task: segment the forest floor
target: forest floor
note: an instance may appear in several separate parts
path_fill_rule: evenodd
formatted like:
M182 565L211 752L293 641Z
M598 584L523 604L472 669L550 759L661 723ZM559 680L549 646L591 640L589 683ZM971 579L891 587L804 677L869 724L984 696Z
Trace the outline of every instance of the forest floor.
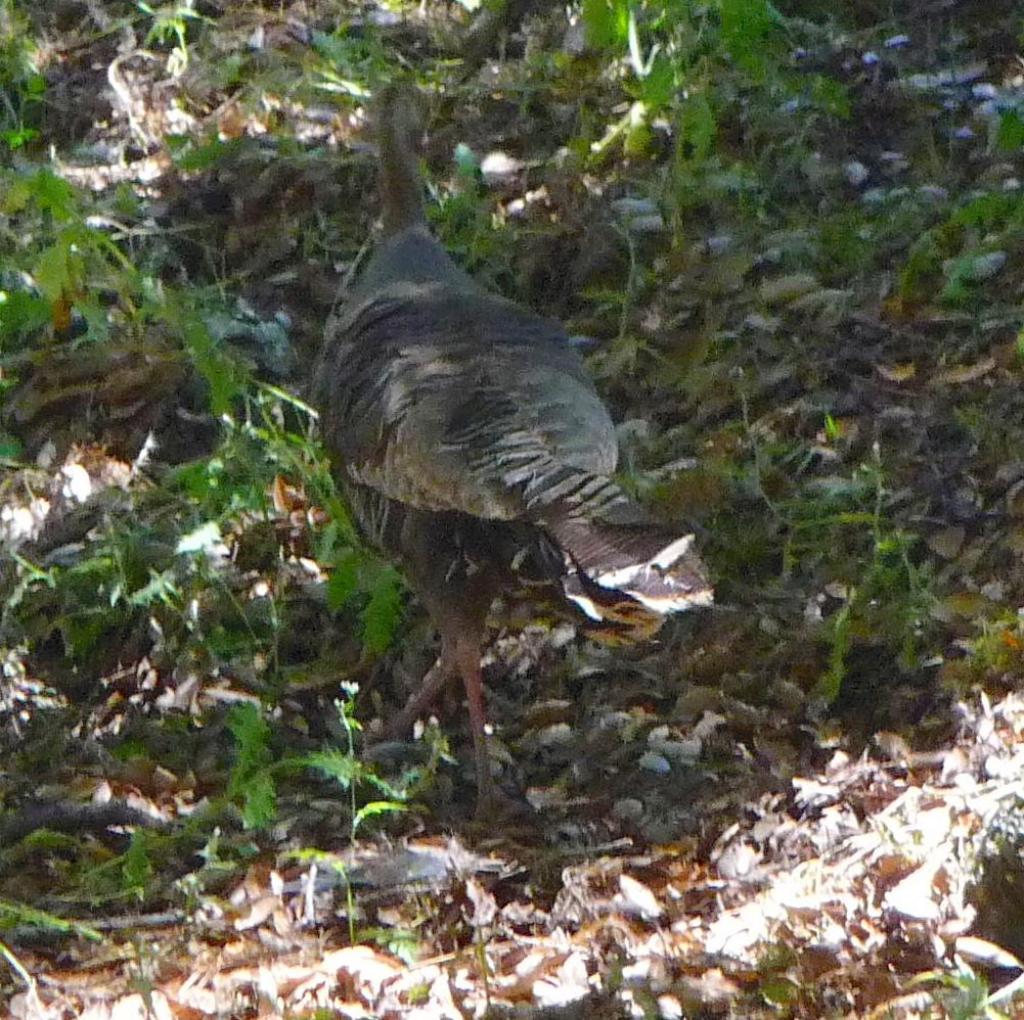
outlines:
M1013 4L854 5L841 22L827 4L588 2L570 19L562 4L512 3L508 24L439 0L413 5L347 2L144 4L0 0L0 254L0 589L0 795L0 1000L13 1018L250 1017L1024 1017L1024 22ZM436 653L435 636L395 570L360 545L332 485L304 388L325 324L373 237L375 160L363 109L374 87L401 74L419 81L431 108L426 157L433 227L456 258L488 286L568 324L620 426L623 484L664 517L695 528L716 582L716 608L670 621L654 642L627 650L593 646L566 620L537 620L507 606L485 660L498 785L522 808L503 825L475 822L468 722L459 703L440 708L407 743L363 743L405 699Z

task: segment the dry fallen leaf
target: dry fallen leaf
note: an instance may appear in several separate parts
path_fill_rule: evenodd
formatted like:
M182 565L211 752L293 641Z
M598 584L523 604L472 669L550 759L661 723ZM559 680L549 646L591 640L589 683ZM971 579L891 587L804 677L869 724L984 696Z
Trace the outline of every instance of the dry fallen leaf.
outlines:
M638 915L646 920L653 920L661 917L665 911L649 887L628 875L622 873L619 877L619 885L620 893L616 900L617 905L627 913Z
M990 966L1024 971L1024 964L1013 953L994 943L976 936L961 936L955 940L955 951L961 956L969 960Z
M936 878L942 866L941 859L935 858L917 869L891 889L885 896L885 906L908 918L925 921L938 919L941 913L936 884Z
M917 368L913 362L907 362L890 365L876 364L875 368L879 375L887 381L895 383L902 383L908 381L916 376Z
M996 361L991 355L971 365L956 366L942 371L933 376L930 382L934 385L954 385L970 383L983 377L996 368Z
M966 535L965 529L961 526L950 526L942 529L932 534L927 540L929 548L944 559L951 560L960 552Z

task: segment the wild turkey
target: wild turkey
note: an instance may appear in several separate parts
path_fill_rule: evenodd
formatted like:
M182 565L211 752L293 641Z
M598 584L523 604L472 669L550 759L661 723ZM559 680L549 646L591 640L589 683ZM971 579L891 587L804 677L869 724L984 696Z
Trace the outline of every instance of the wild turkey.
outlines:
M313 399L336 471L365 535L401 565L441 635L441 657L396 722L407 726L454 674L463 678L470 713L480 804L485 807L491 794L480 661L490 607L499 592L522 581L553 584L599 628L620 636L649 636L666 614L711 603L712 592L691 536L668 533L609 478L617 464L616 432L607 411L585 373L581 359L561 326L483 289L456 265L426 227L418 165L422 96L408 88L389 87L376 104L384 235L340 314L329 324L313 384Z

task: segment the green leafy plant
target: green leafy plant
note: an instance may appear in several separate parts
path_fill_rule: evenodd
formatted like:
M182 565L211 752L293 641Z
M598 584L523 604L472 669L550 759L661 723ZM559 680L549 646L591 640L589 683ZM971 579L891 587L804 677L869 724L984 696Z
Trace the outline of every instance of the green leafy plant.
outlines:
M154 874L155 869L148 845L149 838L145 828L136 827L132 833L130 845L121 858L122 881L126 890L135 893L140 899L144 898Z
M651 150L653 120L672 113L677 126L677 150L685 163L706 156L717 128L711 84L715 72L740 73L747 84L761 83L771 67L775 36L784 19L768 0L719 0L711 4L657 0L585 0L582 7L582 20L588 42L596 50L618 57L628 71L624 87L634 101L628 110L592 148L599 155L620 141L626 155L640 156Z
M172 61L169 69L172 73L179 73L187 67L189 59L188 42L188 22L209 20L195 10L194 0L183 0L183 2L155 8L148 3L139 0L138 7L146 15L153 19L146 38L147 43L172 44Z
M918 986L922 985L938 987L933 994L937 1003L951 1020L1010 1020L1010 1015L997 1008L997 1004L1012 997L1012 988L1007 995L990 992L988 983L983 975L978 974L962 961L957 969L948 971L933 971L915 977L910 984Z
M87 325L87 335L91 340L106 338L110 328L109 304L100 302L100 293L117 294L124 306L130 307L139 282L132 263L104 231L88 225L82 198L73 187L47 167L32 170L0 172L0 185L4 190L0 211L21 221L17 244L9 253L9 268L22 271L14 286L0 282L0 342L4 347L25 342L42 324L51 323L57 332L68 330L72 308L81 314Z
M0 930L26 925L55 932L74 934L92 941L102 941L102 935L95 929L88 925L79 922L69 921L47 912L23 904L4 900L0 902Z
M911 303L923 300L932 293L938 280L945 280L939 292L941 302L955 306L971 305L981 294L983 285L997 273L1006 257L997 250L1001 244L1014 249L1024 242L1024 209L1014 195L1001 192L987 192L971 198L956 208L940 222L924 232L911 247L900 275L898 295L902 301Z
M405 810L404 802L405 794L378 776L373 770L358 758L355 743L355 735L362 728L354 714L355 697L359 686L347 682L342 686L345 697L335 701L335 707L347 739L347 746L343 749L329 749L308 754L299 759L303 765L316 770L336 782L349 793L352 812L350 834L354 841L363 823L370 819ZM357 791L360 786L370 787L386 797L382 800L373 800L359 806L357 802Z
M0 5L0 92L4 98L0 105L0 141L11 150L20 149L39 137L38 125L46 88L45 80L38 70L35 51L25 15L19 11L15 0L1 0Z
M368 820L404 810L405 793L378 776L375 771L358 757L355 736L360 728L354 714L354 699L359 688L355 684L344 684L345 697L334 702L347 739L345 748L328 748L299 756L274 760L271 748L271 728L256 703L246 702L235 706L228 715L227 725L235 740L235 757L227 792L228 799L240 804L244 823L247 828L263 828L276 818L277 786L280 776L302 769L313 769L335 782L350 795L351 815L350 832L353 839ZM359 803L359 794L365 787L384 794L384 798Z
M243 822L247 828L261 828L273 821L276 815L276 786L273 776L272 754L270 748L270 728L257 705L246 702L233 707L227 718L227 724L236 742L236 761L231 773L227 794L229 799L240 802Z

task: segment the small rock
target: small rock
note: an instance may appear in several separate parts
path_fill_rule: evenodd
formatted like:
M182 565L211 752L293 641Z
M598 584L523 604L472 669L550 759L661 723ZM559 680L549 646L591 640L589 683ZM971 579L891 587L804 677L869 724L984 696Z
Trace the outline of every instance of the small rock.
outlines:
M628 732L632 727L636 725L636 721L630 713L621 710L609 712L602 716L598 721L597 727L599 731L606 731L611 730L620 733Z
M724 254L732 247L734 239L731 235L725 234L714 235L706 239L706 248L709 254L716 256Z
M715 863L720 876L728 880L751 880L760 874L760 867L763 860L763 854L754 847L741 840L737 840L730 843L721 853Z
M660 753L667 758L680 764L693 764L699 760L702 750L702 742L698 740L669 740L659 741L653 748L656 753Z
M1006 178L1002 183L1002 190L1007 192L1019 190L1021 186L1021 183L1019 179L1015 177Z
M979 99L994 99L999 95L998 90L995 85L987 82L980 82L972 85L971 90L972 97Z
M822 597L818 595L807 600L804 605L803 616L804 621L811 624L816 624L821 622L823 618L821 605L822 601Z
M367 21L374 26L381 28L391 28L401 23L401 15L396 11L374 8L367 12L365 16Z
M880 205L887 199L888 195L887 189L879 187L875 187L864 191L861 196L861 201L867 205Z
M808 293L792 302L792 306L795 310L827 317L836 317L841 315L852 299L852 291L835 288L825 288Z
M643 802L636 798L621 798L614 803L612 807L612 816L619 821L626 822L637 822L642 817L644 809Z
M946 69L936 73L928 73L914 74L903 80L906 85L912 88L927 90L966 84L976 80L988 73L988 65L986 61L980 61L958 67Z
M663 217L659 214L652 214L645 216L639 216L632 219L628 222L628 229L632 234L639 235L648 235L662 233L666 230L666 224Z
M909 36L905 34L897 34L886 39L883 45L889 49L896 49L905 47L909 45L911 41Z
M1002 602L1006 594L1006 584L1002 581L998 580L994 580L988 582L982 586L981 593L984 597L996 603Z
M555 649L561 648L575 640L576 634L576 627L567 622L556 625L548 634L548 641L551 647Z
M896 174L901 173L908 169L909 165L909 161L903 153L894 151L886 151L881 154L880 161L884 164L886 172L890 174Z
M852 187L859 187L864 184L870 175L870 172L864 164L855 160L845 163L843 169L846 178Z
M961 140L972 140L975 136L974 131L968 126L965 125L958 128L954 131L954 138Z
M568 54L575 57L583 56L587 51L586 30L582 19L579 18L569 24L563 37L562 48Z
M638 761L640 768L659 775L668 775L671 771L671 765L667 758L660 754L655 753L651 751L646 751L640 757Z
M996 276L1006 265L1008 258L1007 253L1000 251L995 251L987 254L978 256L972 260L967 270L966 277L970 282L984 282Z
M780 322L778 318L771 316L764 316L753 312L744 319L743 325L749 329L754 331L768 334L776 332L780 326Z
M880 58L879 58L878 54L872 51L868 51L863 53L861 58L862 62L865 66L873 66L879 63Z
M56 445L52 439L47 439L37 454L35 460L36 465L45 470L51 468L56 458L56 454L57 450Z
M480 170L487 182L504 180L515 175L522 169L524 164L519 160L502 151L492 151L485 156L480 164Z
M567 723L556 723L538 731L536 737L538 745L543 748L548 748L558 746L564 746L572 741L572 729Z
M612 201L611 206L612 211L626 219L657 214L659 209L652 200L647 198L623 197Z
M773 305L787 304L819 288L819 282L813 274L805 273L794 273L762 282L760 289L760 297L766 304Z
M943 202L948 200L949 194L947 189L943 187L934 185L923 185L918 188L918 195L931 201L938 202Z

